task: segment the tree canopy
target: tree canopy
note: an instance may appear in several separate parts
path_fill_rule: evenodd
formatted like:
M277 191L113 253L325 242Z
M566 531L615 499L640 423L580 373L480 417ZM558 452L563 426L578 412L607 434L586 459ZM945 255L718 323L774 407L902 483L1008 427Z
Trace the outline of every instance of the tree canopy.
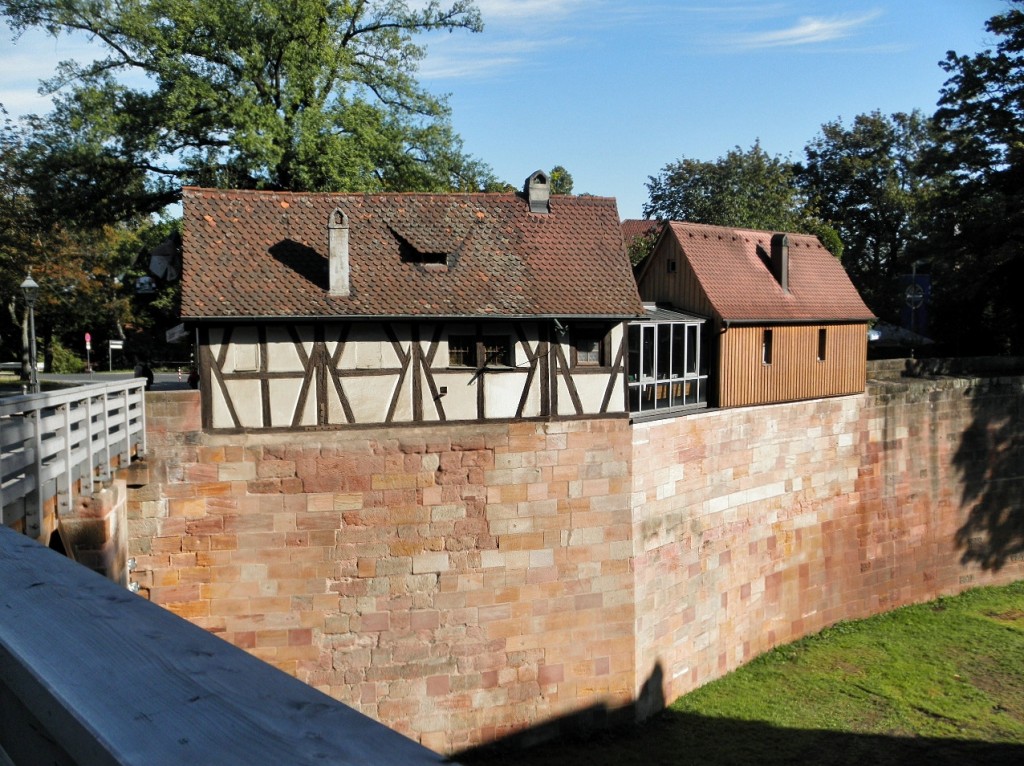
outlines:
M95 220L113 221L141 212L153 212L176 200L184 183L222 187L365 191L394 190L448 191L477 189L493 181L487 166L465 155L451 125L445 99L429 94L416 80L417 65L426 53L414 37L432 31L481 30L480 14L470 0L411 2L404 0L123 0L113 3L84 0L1 0L0 9L16 31L36 26L53 34L84 33L100 44L106 55L92 62L64 62L44 88L55 96L53 113L29 120L31 141L40 158L30 180L37 193L50 199L75 200L76 209L91 212Z
M939 181L929 210L928 235L941 331L959 353L1024 353L1024 305L1017 288L1024 278L1024 9L1024 0L1011 0L1009 10L990 19L985 27L997 40L996 47L967 57L950 51L941 66L950 76L943 86L935 118L939 145L932 155L929 170Z
M932 185L920 163L932 144L929 120L918 112L884 115L876 111L856 116L848 127L838 120L824 124L819 135L810 141L805 148L805 162L796 168L796 181L805 194L810 209L836 231L843 243L843 264L864 298L876 313L892 321L898 317L898 275L910 272L910 263L915 259L914 247L922 239L920 213Z
M175 225L141 216L113 223L85 226L67 214L74 202L56 208L32 189L29 181L39 159L25 131L7 119L0 127L0 306L0 354L8 359L21 355L24 376L28 374L28 329L26 303L19 287L29 272L40 287L35 308L39 358L50 369L69 373L81 364L74 355L63 352L67 345L83 356L85 331L92 333L98 351L110 339L130 339L129 351L143 356L152 353L154 336L163 341L163 327L148 333L158 313L166 325L170 320L177 288L164 285L164 294L140 301L132 291L135 278L143 273L139 266L140 255L167 235ZM61 358L71 367L61 367Z
M651 176L648 181L649 201L643 208L644 217L668 220L682 220L714 225L764 230L813 233L819 236L830 251L839 256L842 246L834 231L810 214L803 196L796 183L795 166L783 158L768 154L757 140L748 151L736 147L717 160L709 162L686 158L667 164L658 176Z
M572 194L573 190L573 177L565 167L557 164L550 172L550 190L552 194Z

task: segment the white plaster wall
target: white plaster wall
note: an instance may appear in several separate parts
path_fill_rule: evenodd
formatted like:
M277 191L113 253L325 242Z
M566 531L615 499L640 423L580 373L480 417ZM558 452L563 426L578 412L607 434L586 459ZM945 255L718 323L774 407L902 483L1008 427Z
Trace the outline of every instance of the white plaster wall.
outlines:
M482 377L485 388L485 418L515 418L518 406L527 377L527 373L511 372L485 372Z
M302 379L271 379L268 383L271 405L271 423L273 427L287 427L291 425L293 416L297 405L302 383Z
M228 380L226 386L228 391L241 427L248 428L263 428L262 415L262 403L260 385L259 380Z

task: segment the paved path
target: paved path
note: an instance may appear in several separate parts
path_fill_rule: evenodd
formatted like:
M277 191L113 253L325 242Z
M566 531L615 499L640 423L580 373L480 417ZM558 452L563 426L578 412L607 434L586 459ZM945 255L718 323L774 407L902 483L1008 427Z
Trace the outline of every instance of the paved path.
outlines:
M39 373L39 381L90 383L98 383L129 379L135 376L129 371L115 371L113 372L98 372L78 374L61 374ZM158 391L175 390L188 390L187 380L187 371L183 371L181 380L176 372L154 372L154 384L150 390Z

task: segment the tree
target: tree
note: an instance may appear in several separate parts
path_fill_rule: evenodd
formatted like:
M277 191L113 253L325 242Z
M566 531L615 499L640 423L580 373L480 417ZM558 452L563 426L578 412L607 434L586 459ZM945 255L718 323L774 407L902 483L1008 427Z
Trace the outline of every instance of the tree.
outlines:
M938 146L930 156L930 171L938 181L928 220L937 320L953 351L968 353L1024 353L1024 305L1018 289L1024 278L1024 13L1022 0L1010 0L1011 9L988 20L985 28L998 39L995 50L987 49L970 57L950 51L941 66L950 76L942 88L935 122L938 127Z
M737 146L713 163L686 158L667 164L658 176L651 176L648 181L649 201L643 208L643 216L667 220L682 220L713 225L775 231L801 232L817 235L831 252L838 256L842 251L842 244L834 230L809 213L796 183L793 164L777 156L768 155L757 140L747 152Z
M573 177L563 166L559 165L552 168L549 175L550 179L550 192L553 194L562 194L567 195L573 193Z
M767 154L756 141L748 152L737 147L712 163L686 158L667 164L658 176L648 177L649 201L643 208L644 216L670 220L683 220L707 224L756 229L793 230L799 218L800 201L794 183L791 163Z
M920 209L926 200L931 184L923 172L921 160L932 144L929 121L919 112L893 114L890 118L876 111L856 116L849 128L839 120L823 124L820 134L805 147L806 163L796 167L797 182L817 216L836 230L844 245L843 258L844 266L865 300L875 313L893 322L899 317L899 275L910 271L910 263L916 256L914 246L921 241Z
M35 310L40 359L45 359L49 368L55 341L80 349L84 332L92 330L98 343L112 337L124 339L124 327L139 321L131 297L129 273L138 251L154 224L146 218L118 224L89 227L70 225L61 215L35 194L27 181L33 161L31 141L24 131L8 120L0 129L0 299L5 309L0 315L0 347L7 358L19 355L27 366L28 331L27 314L19 286L29 271L40 288Z
M107 55L90 63L63 62L45 89L56 95L52 114L31 119L32 145L41 158L31 179L40 196L66 200L106 221L158 210L178 198L181 184L277 189L372 191L393 189L433 191L478 188L493 180L487 166L463 154L461 142L451 129L447 103L423 90L414 77L425 51L413 37L430 31L481 30L480 14L470 0L407 2L403 0L290 0L124 0L114 3L85 0L0 0L0 8L15 31L38 26L53 34L84 33L100 43ZM145 86L125 85L125 73L145 74Z

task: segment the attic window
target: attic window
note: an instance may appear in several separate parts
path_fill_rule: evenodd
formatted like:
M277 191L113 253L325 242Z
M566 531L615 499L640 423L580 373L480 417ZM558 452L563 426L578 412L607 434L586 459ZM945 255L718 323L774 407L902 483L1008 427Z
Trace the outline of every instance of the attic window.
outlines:
M476 344L474 336L458 335L453 335L448 337L449 366L460 367L476 367Z
M608 367L608 359L606 335L602 329L596 328L578 328L574 327L572 333L572 367L586 366L595 367Z
M437 265L448 266L448 254L443 252L425 252L418 249L409 241L393 230L392 232L399 244L399 253L402 262L407 263L430 265Z
M667 273L671 274L676 273L677 267L677 263L675 259L671 259L666 262L667 268Z

